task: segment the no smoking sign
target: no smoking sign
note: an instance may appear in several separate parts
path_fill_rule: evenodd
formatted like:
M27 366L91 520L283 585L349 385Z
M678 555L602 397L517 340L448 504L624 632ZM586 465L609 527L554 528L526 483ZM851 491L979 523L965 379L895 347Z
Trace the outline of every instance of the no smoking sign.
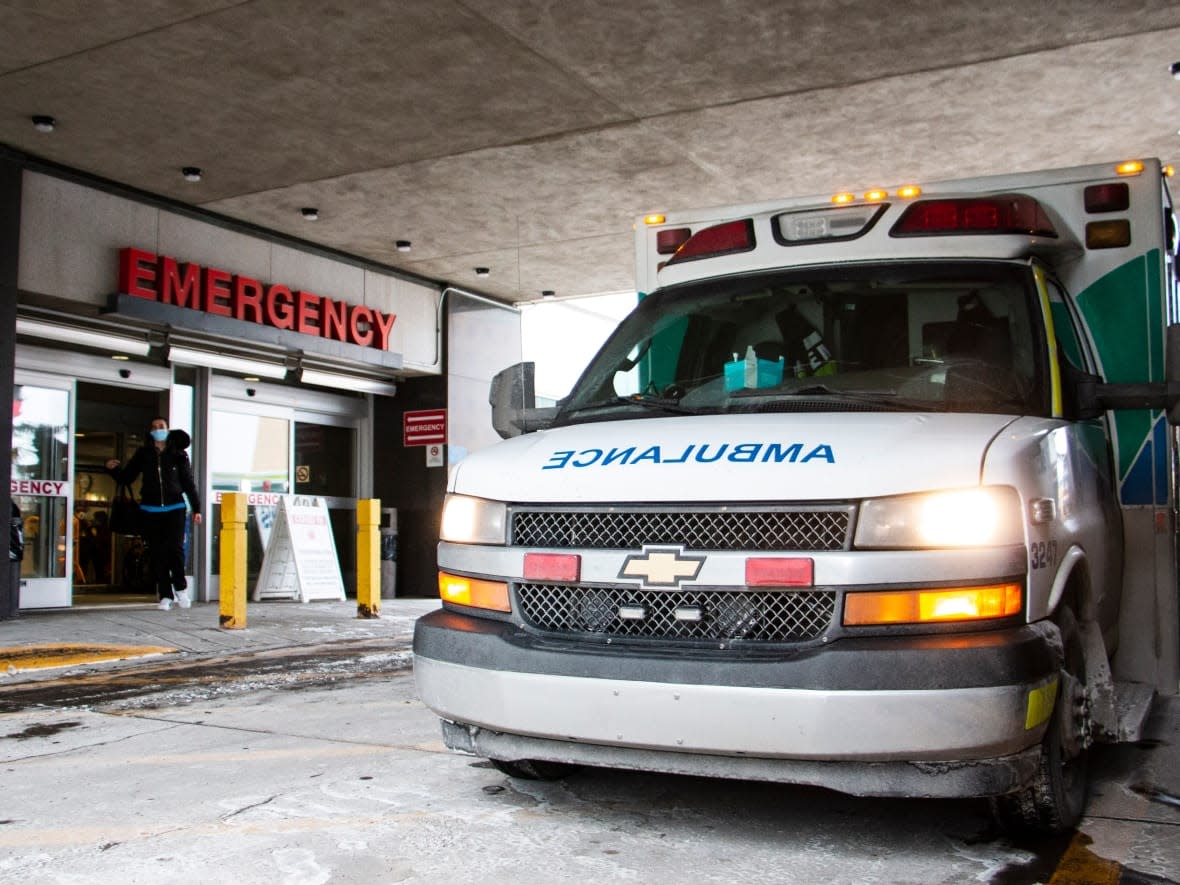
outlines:
M439 467L444 466L444 459L443 446L440 444L431 444L424 446L426 453L426 467Z

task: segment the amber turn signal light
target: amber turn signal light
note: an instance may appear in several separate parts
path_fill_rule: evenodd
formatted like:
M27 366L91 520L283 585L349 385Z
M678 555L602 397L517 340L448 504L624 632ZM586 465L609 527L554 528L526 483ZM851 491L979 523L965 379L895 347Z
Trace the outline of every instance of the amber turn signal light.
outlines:
M440 598L444 601L461 605L504 612L511 612L507 583L495 582L455 575L440 571L438 578Z
M846 595L843 622L847 626L881 625L965 621L1005 617L1017 614L1022 610L1023 591L1020 584L1011 583L1000 585L964 588L874 592L851 592Z

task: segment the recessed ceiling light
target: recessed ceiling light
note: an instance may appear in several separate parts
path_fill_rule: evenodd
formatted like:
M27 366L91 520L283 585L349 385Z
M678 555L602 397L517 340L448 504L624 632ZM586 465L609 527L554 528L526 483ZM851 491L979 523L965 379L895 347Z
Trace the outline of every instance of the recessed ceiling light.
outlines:
M1174 62L1170 65L1170 70L1171 76L1175 79L1180 80L1180 61Z
M489 277L490 273L490 269L487 267L475 267L474 270L476 276L480 278L485 278Z
M40 132L47 133L53 132L56 125L56 121L54 117L46 115L33 115L31 119L35 129Z
M110 357L114 360L119 361L126 361L131 360L129 356L125 354L114 354Z
M189 182L199 182L202 177L202 171L199 167L191 166L186 166L182 168L181 172L184 179Z
M314 207L305 207L300 210L303 218L310 221L314 221L318 220L318 209Z
M541 294L543 298L549 299L555 297L555 291L547 289L548 290L542 290Z
M412 245L411 241L407 240L397 240L395 244L396 249L400 252L407 252L411 251Z

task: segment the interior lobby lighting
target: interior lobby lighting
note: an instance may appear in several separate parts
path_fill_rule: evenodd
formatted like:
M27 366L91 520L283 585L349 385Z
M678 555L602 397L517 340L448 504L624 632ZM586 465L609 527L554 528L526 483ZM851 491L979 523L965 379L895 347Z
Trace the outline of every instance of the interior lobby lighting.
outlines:
M46 133L50 133L54 131L56 126L56 121L54 117L47 115L34 115L30 118L34 127L38 132Z
M280 379L285 377L287 373L286 364L259 361L215 352L171 346L167 349L169 362L206 367L243 375Z
M389 396L395 395L397 388L396 384L363 377L308 369L300 370L300 381L305 384L357 392Z
M70 343L97 349L143 357L149 354L151 347L146 339L129 337L36 320L18 316L16 323L17 334L46 339L60 343Z
M202 177L202 171L199 167L191 166L184 166L181 171L184 180L190 182L199 182Z

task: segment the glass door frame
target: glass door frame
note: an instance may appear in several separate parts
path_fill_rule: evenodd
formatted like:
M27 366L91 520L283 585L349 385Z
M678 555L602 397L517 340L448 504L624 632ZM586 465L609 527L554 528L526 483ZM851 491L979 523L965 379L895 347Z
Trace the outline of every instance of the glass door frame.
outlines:
M107 357L33 345L17 344L15 358L14 385L24 384L68 391L69 398L68 423L69 452L68 456L67 547L71 556L74 537L73 510L75 504L77 409L77 382L130 387L172 396L173 374L171 367L164 367L141 361L117 361ZM73 603L73 564L66 569L68 587L60 607L70 607ZM21 608L42 607L30 601L40 598L37 594L23 592L29 585L23 585ZM36 579L54 581L59 579Z
M14 386L36 387L64 391L67 396L66 427L67 441L67 465L63 484L65 495L44 497L65 497L64 524L65 528L62 573L60 577L22 577L20 581L21 608L67 608L72 606L74 557L74 488L76 445L75 436L76 418L75 414L76 386L73 378L19 368L14 371ZM13 491L13 497L24 497Z
M288 489L295 489L295 423L310 423L354 428L353 456L356 467L353 482L353 495L325 497L329 508L355 509L357 500L372 492L372 397L359 398L338 395L307 387L296 388L255 382L248 383L239 378L211 374L211 370L204 370L209 373L203 423L206 435L213 434L213 412L220 411L284 419L289 423L288 444ZM204 510L210 516L202 524L204 544L211 553L211 545L219 542L220 527L212 519L217 491L213 489L213 465L210 460L209 445L204 445L206 457L199 480L202 487ZM211 601L220 599L220 574L212 571L213 555L207 555L200 562L201 578L197 583L204 589L202 600Z

